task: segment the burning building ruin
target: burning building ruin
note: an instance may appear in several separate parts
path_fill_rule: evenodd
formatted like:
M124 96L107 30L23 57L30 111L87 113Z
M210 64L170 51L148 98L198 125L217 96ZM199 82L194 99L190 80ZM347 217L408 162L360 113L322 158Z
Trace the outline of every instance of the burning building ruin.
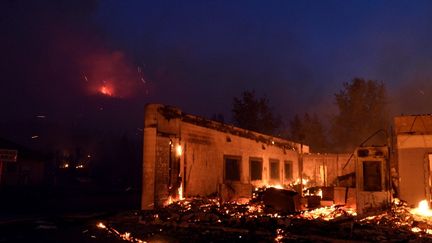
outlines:
M352 154L317 154L309 153L309 146L232 126L185 113L174 107L157 104L148 104L145 111L143 159L143 180L142 209L151 209L162 206L168 202L186 197L204 197L217 195L224 201L251 199L253 188L268 186L296 189L299 193L303 192L301 187L294 188L294 184L304 184L308 182L308 186L322 188L324 193L320 192L320 199L329 201L328 205L341 204L357 208L358 213L366 213L389 207L393 195L407 201L409 205L417 205L422 199L431 199L430 160L432 145L430 135L432 131L432 116L403 116L395 118L396 143L389 146L360 147Z
M395 119L396 143L382 146L360 146L352 154L310 154L307 146L186 114L177 108L162 105L152 104L146 107L144 136L143 183L142 208L139 226L121 232L113 225L97 224L98 228L127 241L136 242L151 241L156 234L163 234L187 241L214 239L221 241L234 241L238 240L266 242L315 241L332 242L336 240L383 241L407 241L422 238L426 240L432 239L432 212L429 208L430 195L429 130L429 121L417 122L430 117L399 117ZM298 209L290 191L277 189L290 187L300 192L302 205L307 201L308 206ZM295 187L296 182L308 182L307 189ZM310 196L308 190L318 187L322 192ZM424 198L416 209L411 207ZM286 202L294 203L287 211ZM321 203L315 204L313 199L318 197ZM413 176L413 172L425 176ZM247 201L238 200L243 198L251 198Z
M248 201L252 196L253 188L265 187L290 188L303 194L303 187L320 188L324 189L324 198L321 189L311 190L317 194L315 201L310 197L308 205L319 206L322 198L329 205L336 203L356 208L356 194L364 192L360 198L369 202L368 197L376 198L379 192L388 192L384 170L388 167L384 163L388 157L388 153L382 153L383 149L371 148L357 151L356 162L350 163L350 154L311 154L308 146L232 126L185 113L174 107L157 104L148 104L145 111L143 162L143 179L142 210L152 209L185 197L203 197L218 195L223 201ZM340 182L340 178L349 175L355 175L356 170L367 179L360 178L349 182ZM378 202L372 203L362 202L360 208L381 208L382 198ZM315 196L307 191L306 196ZM362 189L356 193L355 187ZM379 160L379 165L373 164ZM377 155L383 155L378 159ZM379 183L373 187L373 183Z
M168 200L175 198L198 196L220 195L224 200L236 200L251 197L252 186L272 185L277 186L287 185L301 179L300 166L300 154L309 152L308 146L247 130L184 113L178 108L156 104L150 104L146 106L144 131L143 182L142 209L151 209L156 206L160 206Z

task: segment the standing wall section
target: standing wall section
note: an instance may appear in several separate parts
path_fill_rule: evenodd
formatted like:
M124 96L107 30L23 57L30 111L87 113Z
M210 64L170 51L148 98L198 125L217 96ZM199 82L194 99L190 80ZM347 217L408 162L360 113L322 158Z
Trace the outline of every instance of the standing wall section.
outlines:
M220 191L227 188L243 196L251 196L252 185L257 186L272 184L290 184L299 178L299 155L300 145L289 141L242 129L221 123L186 114L176 108L157 104L146 105L144 132L142 209L149 209L162 205L171 196L176 196L176 187L180 186L183 190L183 195L187 197L196 196L206 196L223 193ZM239 159L239 169L240 173L239 180L234 182L227 181L225 173L225 158ZM251 181L250 172L250 158L257 158L262 160L262 175L261 180ZM270 160L279 162L279 178L271 181L270 174ZM292 176L285 178L285 162L290 163ZM303 145L303 151L308 153L308 147Z
M304 177L310 180L311 186L331 186L336 180L338 176L342 176L351 173L355 172L355 162L352 158L351 154L305 154L303 157L303 173ZM322 173L324 169L325 173Z
M424 199L430 199L430 188L429 181L431 168L429 167L428 154L432 152L432 115L416 115L414 116L403 116L395 117L395 123L396 145L398 166L399 184L399 188L400 198L406 201L413 206L418 204L418 202Z

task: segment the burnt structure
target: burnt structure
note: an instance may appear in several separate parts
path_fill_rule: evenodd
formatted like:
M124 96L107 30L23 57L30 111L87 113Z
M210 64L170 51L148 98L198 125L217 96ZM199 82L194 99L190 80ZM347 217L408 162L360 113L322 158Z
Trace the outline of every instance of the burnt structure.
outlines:
M396 141L395 146L397 154L397 164L399 175L399 180L400 198L407 201L411 205L416 205L423 199L431 200L431 181L432 159L432 115L408 115L404 116L399 116L394 118Z
M23 146L4 139L0 138L0 187L6 186L7 187L26 187L41 186L44 182L45 176L46 164L50 160L46 155L33 151Z
M247 198L251 197L252 186L273 185L288 185L301 177L300 171L301 163L300 154L309 152L308 146L303 145L272 136L266 135L184 113L178 108L157 104L148 104L145 108L144 141L143 150L143 180L142 209L150 209L160 206L171 197L177 198L183 195L187 197L218 194L225 200Z
M356 208L358 214L365 214L371 212L371 213L385 209L389 207L391 200L390 188L389 159L389 150L388 146L375 146L371 147L360 147L355 150L356 164Z
M323 154L313 153L303 154L302 160L303 162L302 170L304 177L310 180L310 186L321 186L325 187L334 185L338 179L338 177L352 173L355 171L355 164L351 162L352 158L351 154L345 153L346 154L327 153Z

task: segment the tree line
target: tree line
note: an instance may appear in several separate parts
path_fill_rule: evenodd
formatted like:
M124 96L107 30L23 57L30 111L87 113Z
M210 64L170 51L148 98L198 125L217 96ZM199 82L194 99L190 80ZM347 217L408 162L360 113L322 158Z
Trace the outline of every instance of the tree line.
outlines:
M338 92L334 94L334 103L337 108L337 112L330 117L330 119L321 117L314 113L295 114L290 121L283 121L280 115L275 112L267 97L258 97L254 91L244 91L240 96L233 99L232 108L232 116L234 124L240 127L251 130L284 138L297 142L309 145L312 152L351 152L354 148L367 141L372 144L379 145L386 143L386 132L389 126L390 119L387 109L387 95L386 88L383 82L374 80L367 80L359 78L355 78L350 82L343 83L342 89ZM379 131L385 131L380 134Z

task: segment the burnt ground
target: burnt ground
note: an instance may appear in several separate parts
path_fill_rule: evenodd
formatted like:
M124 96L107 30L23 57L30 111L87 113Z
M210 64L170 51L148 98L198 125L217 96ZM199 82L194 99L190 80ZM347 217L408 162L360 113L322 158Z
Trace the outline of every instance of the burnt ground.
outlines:
M106 234L106 233L96 229L96 224L93 220L83 219L79 219L57 218L29 219L29 220L4 224L0 224L0 242L72 242L92 243L100 242L125 242L112 235Z
M151 242L432 242L432 237L425 232L432 227L427 219L419 219L409 213L405 205L394 205L391 209L369 217L359 218L341 208L333 207L325 210L319 209L293 214L286 214L269 209L263 208L256 204L219 204L216 200L200 199L176 202L168 206L155 210L137 213L128 213L105 218L103 222L107 228L97 229L111 236L126 237L130 241L140 242L139 240ZM415 233L411 230L414 226L420 231ZM124 235L127 231L131 235Z
M410 214L408 208L404 204L393 205L392 209L366 218L358 218L341 208L336 207L322 211L318 210L291 214L276 211L266 207L260 202L240 205L233 203L220 204L216 199L195 199L180 201L156 210L142 212L138 210L139 194L132 192L112 192L84 193L71 191L54 195L46 195L39 192L17 195L13 198L2 197L0 220L0 242L93 242L140 242L139 240L150 242L343 242L432 242L432 237L426 232L432 228L429 219L417 218ZM107 228L96 227L101 221ZM419 232L415 233L411 230L415 227Z
M0 243L5 242L122 242L117 238L95 229L96 221L105 218L110 217L124 211L139 209L139 198L140 194L136 191L130 190L112 190L108 191L96 190L84 190L81 188L69 188L50 189L32 188L34 189L10 188L0 190Z

